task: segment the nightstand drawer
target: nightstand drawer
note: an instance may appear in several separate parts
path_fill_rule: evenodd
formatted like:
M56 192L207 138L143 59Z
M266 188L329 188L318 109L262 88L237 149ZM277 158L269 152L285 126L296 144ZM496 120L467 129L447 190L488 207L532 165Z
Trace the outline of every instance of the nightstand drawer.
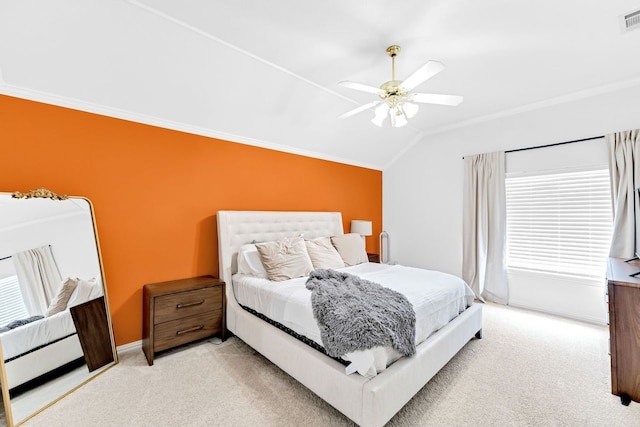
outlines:
M222 297L222 286L211 287L175 293L156 297L155 302L154 324L158 324L194 315L211 311L221 307Z
M160 324L155 327L154 352L160 351L213 335L219 332L221 327L222 310L220 309L214 311L200 314Z

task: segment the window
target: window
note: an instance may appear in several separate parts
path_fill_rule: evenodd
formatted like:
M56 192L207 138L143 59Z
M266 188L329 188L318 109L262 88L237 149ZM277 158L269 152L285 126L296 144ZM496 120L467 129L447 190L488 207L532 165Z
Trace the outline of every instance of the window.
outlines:
M20 319L28 317L28 315L19 287L17 276L13 275L11 276L0 279L0 299L3 303L0 307L0 326L4 326L14 320Z
M559 172L531 175L508 176L506 180L507 228L507 268L543 272L582 278L604 280L612 229L611 201L608 169L586 171Z

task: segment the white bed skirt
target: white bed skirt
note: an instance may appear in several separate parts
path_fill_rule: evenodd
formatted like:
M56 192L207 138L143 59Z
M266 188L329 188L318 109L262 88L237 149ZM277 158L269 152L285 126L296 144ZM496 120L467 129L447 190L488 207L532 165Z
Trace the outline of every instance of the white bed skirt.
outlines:
M359 425L369 427L383 426L482 328L482 308L480 304L474 304L459 316L419 345L415 356L398 360L380 374L371 379L358 375L346 375L343 365L321 353L239 307L241 312L227 308L229 329L249 345ZM233 327L229 327L231 316L235 317Z
M66 338L5 363L6 376L8 388L11 389L63 365L84 356L77 333Z

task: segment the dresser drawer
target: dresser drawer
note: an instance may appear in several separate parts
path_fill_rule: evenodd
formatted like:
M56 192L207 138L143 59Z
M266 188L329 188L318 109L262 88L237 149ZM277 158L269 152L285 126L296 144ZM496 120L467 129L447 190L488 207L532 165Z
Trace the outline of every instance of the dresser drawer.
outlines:
M219 335L224 342L226 334L226 326L225 283L212 276L199 276L190 278L147 284L143 285L143 334L142 347L149 365L153 365L155 353L215 335Z
M218 309L213 311L171 321L160 324L155 326L154 352L160 351L213 335L220 332L221 326L222 310Z
M158 324L198 314L212 311L221 307L222 299L222 286L215 286L159 296L155 298L155 305L154 324Z

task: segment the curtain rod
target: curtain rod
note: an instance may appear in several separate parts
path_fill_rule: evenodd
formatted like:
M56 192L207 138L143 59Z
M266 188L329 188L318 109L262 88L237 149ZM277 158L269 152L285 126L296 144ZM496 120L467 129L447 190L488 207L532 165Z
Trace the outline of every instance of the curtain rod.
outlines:
M0 258L0 262L1 261L12 258L12 256L8 256ZM45 245L50 247L52 246L50 245Z
M601 136L597 136L586 138L568 141L537 146L521 148L517 149L507 150L504 151L505 154L510 153L522 151L532 150L534 149L545 148L562 145L580 142L603 138L606 136L602 135Z
M556 143L549 144L545 145L530 147L515 149L510 150L506 150L505 153L509 153L521 151L525 151L535 149L544 148L568 144L580 142L604 138L604 135L600 136L597 136L586 138L575 140Z

